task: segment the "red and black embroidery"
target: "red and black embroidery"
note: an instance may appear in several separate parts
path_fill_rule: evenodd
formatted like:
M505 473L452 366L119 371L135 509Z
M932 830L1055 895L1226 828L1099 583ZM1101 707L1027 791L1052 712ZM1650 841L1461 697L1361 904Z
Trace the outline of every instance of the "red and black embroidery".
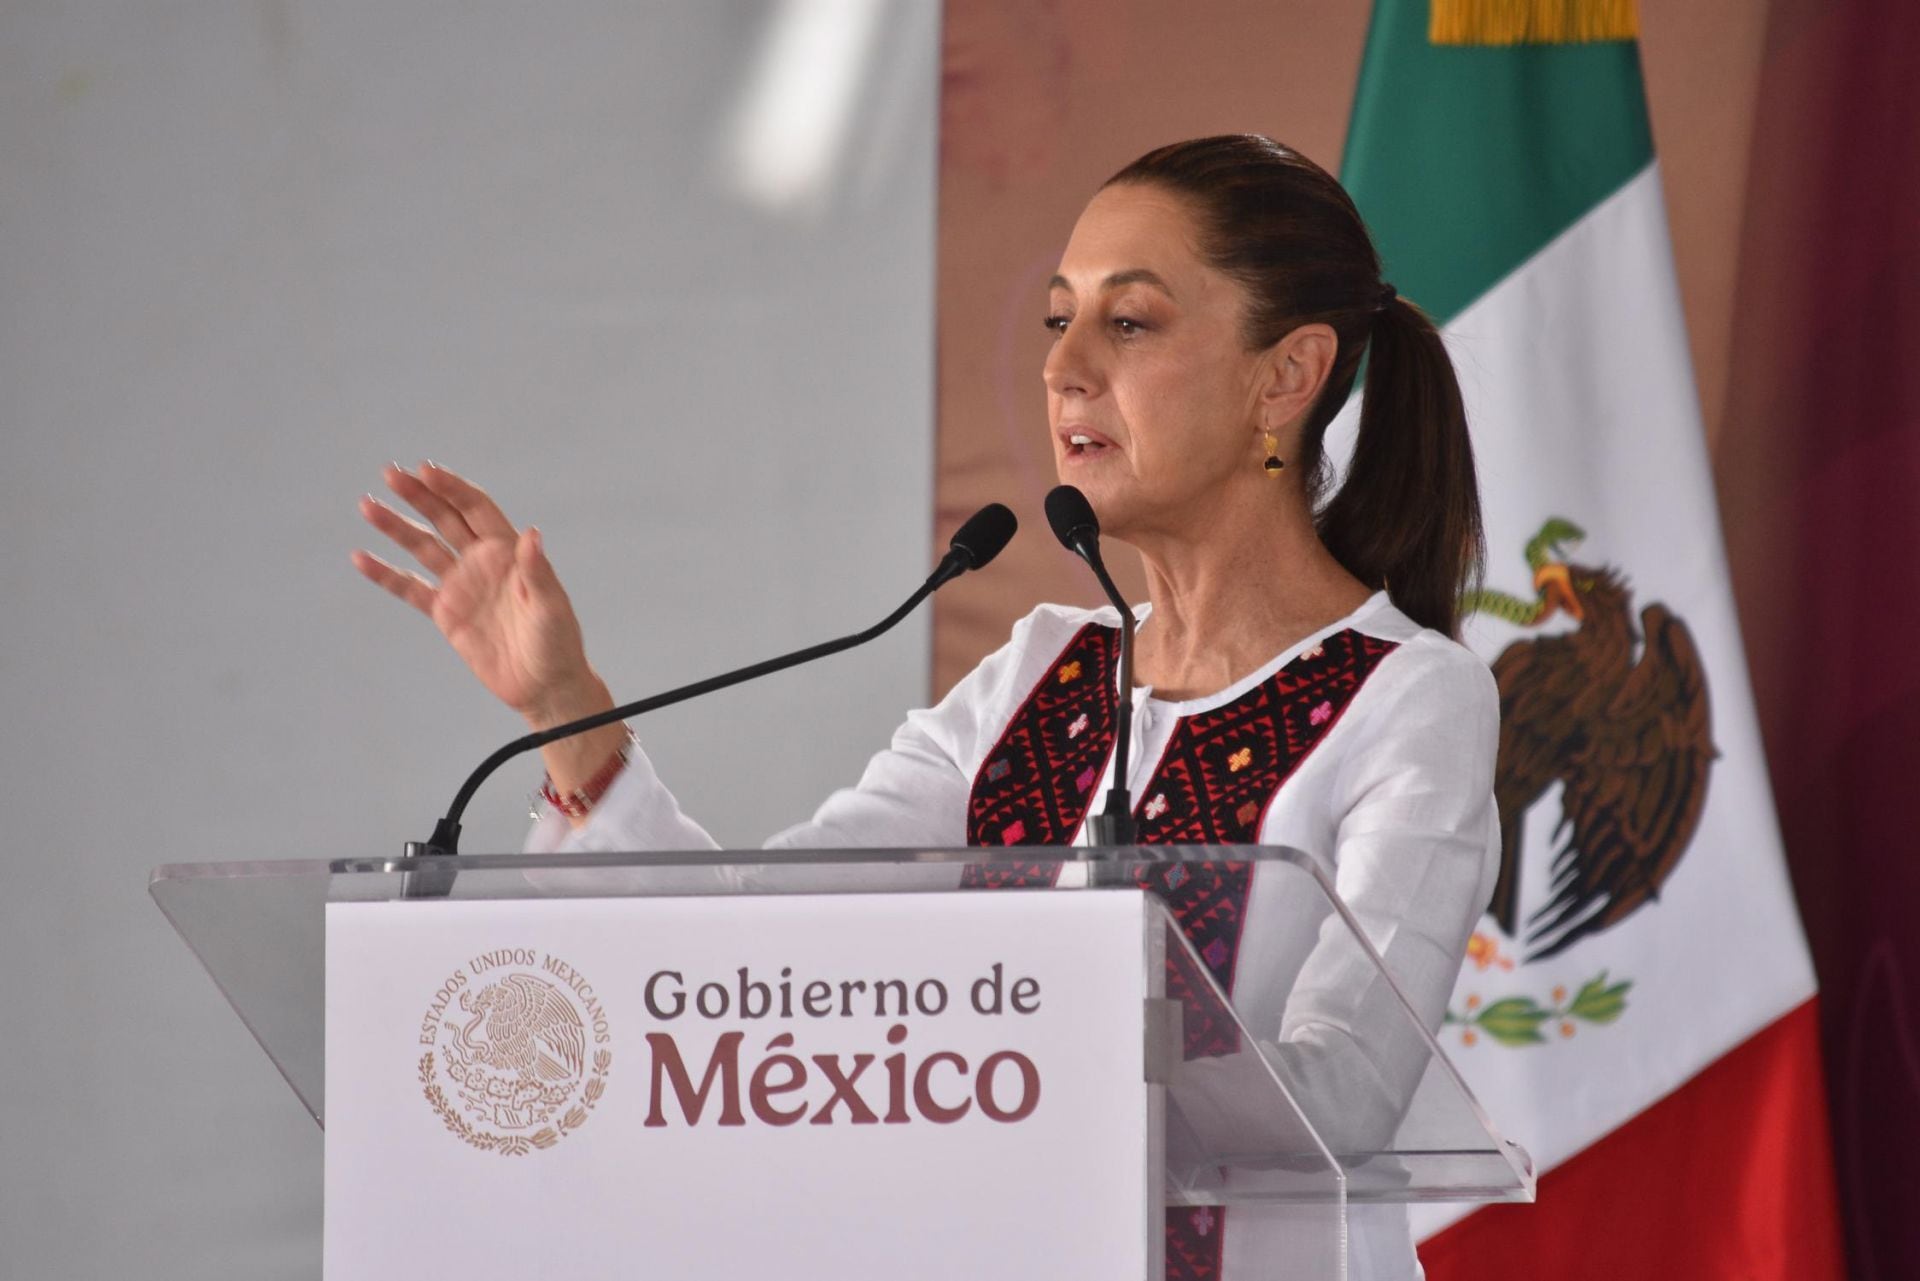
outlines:
M1329 731L1380 660L1397 647L1394 643L1348 629L1324 640L1227 705L1180 719L1153 776L1143 789L1137 813L1141 844L1256 844L1265 813L1283 783Z
M1256 844L1267 811L1279 789L1339 720L1359 688L1397 644L1347 629L1308 649L1260 684L1219 708L1181 718L1136 808L1140 844ZM968 844L1066 844L1083 823L1113 744L1115 699L1111 661L1117 657L1117 632L1090 625L1075 637L1013 719L976 779L969 809ZM1230 997L1253 874L1252 863L1226 862L1138 864L1129 869L1133 881L1163 899L1207 971L1204 977L1184 951L1169 956L1166 995L1182 1000L1186 1057L1216 1057L1239 1049L1238 1029L1205 991L1208 976ZM1167 1276L1174 1281L1207 1281L1220 1275L1225 1209L1169 1209L1165 1221ZM969 865L962 885L988 888L1050 885L1057 875L1057 864Z
M967 864L962 869L961 888L1003 889L1049 888L1056 883L1060 867L1058 863L1019 863Z
M1206 989L1209 976L1222 992L1231 995L1234 965L1252 879L1252 865L1244 862L1201 863L1139 864L1130 869L1134 883L1162 899L1206 968L1204 976L1186 951L1169 951L1166 978L1166 997L1179 1000L1183 1007L1184 1056L1188 1059L1225 1055L1240 1049L1237 1028Z
M1081 630L1047 669L1024 704L1017 711L976 775L969 803L966 841L975 846L1068 844L1083 822L1113 746L1117 696L1114 679L1118 631L1090 624Z
M1166 1276L1169 1281L1213 1281L1221 1275L1225 1207L1195 1207L1169 1208L1166 1212Z
M1348 629L1324 640L1230 703L1180 719L1136 811L1141 844L1257 844L1265 813L1279 789L1337 722L1359 687L1396 644ZM1232 993L1237 952L1252 875L1250 863L1142 864L1134 869L1134 881L1164 899L1222 992ZM1169 988L1179 985L1187 1014L1188 1057L1217 1056L1240 1048L1233 1026L1216 1018L1212 1002L1195 999L1194 977L1169 969Z

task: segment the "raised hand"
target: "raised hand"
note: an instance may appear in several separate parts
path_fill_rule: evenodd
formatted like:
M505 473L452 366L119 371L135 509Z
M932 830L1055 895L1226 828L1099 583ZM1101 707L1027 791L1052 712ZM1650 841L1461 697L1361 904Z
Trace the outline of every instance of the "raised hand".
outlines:
M369 494L359 502L362 516L417 561L434 581L358 549L352 562L365 577L428 616L487 689L538 729L605 708L611 700L586 659L580 628L569 599L543 549L537 528L517 529L484 490L447 469L426 462L414 473L392 463L383 472L386 486L425 520L412 519Z

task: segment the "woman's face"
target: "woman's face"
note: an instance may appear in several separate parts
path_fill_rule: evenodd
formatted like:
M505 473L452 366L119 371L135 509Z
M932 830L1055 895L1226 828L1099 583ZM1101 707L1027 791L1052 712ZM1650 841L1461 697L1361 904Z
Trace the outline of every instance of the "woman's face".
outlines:
M1207 265L1198 254L1196 222L1183 198L1157 187L1124 184L1102 190L1081 214L1051 284L1047 324L1057 335L1043 370L1058 476L1084 491L1109 533L1118 537L1177 531L1205 514L1225 485L1260 479L1262 393L1270 383L1271 353L1245 350L1242 324L1248 300L1241 285Z

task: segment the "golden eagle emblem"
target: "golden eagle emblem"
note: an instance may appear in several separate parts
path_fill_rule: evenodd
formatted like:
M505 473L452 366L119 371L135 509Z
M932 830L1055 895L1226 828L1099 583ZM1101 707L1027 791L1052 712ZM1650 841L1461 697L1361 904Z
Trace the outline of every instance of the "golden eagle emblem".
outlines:
M552 1147L586 1122L604 1094L613 1057L608 1016L589 982L563 960L528 949L501 949L472 958L444 979L421 1020L422 1043L431 1046L419 1058L416 1071L427 1102L451 1134L478 1149L515 1157Z
M510 1130L544 1122L569 1096L585 1070L586 1038L580 1014L552 983L531 974L518 972L479 990L461 993L459 1007L473 1017L457 1028L446 1046L450 1070L469 1105L493 1124Z
M1532 600L1484 589L1464 599L1465 610L1488 613L1522 627L1537 627L1559 612L1575 621L1573 630L1509 644L1492 665L1502 704L1495 788L1502 840L1501 870L1489 910L1507 936L1517 938L1524 815L1557 781L1562 787L1548 901L1526 919L1527 960L1550 958L1653 901L1687 849L1702 813L1714 758L1706 674L1687 625L1657 602L1643 608L1636 628L1628 586L1616 569L1573 564L1566 553L1585 538L1578 526L1556 516L1525 547L1536 593Z

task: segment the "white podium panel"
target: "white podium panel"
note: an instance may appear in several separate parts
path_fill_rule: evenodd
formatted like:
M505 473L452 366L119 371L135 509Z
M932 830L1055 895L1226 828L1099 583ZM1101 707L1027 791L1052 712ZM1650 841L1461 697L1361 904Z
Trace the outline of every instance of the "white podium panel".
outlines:
M754 1278L758 1277L1133 1278L1155 1275L1162 1178L1145 1057L1148 975L1159 973L1160 924L1141 895L930 893L326 904L326 1277Z

